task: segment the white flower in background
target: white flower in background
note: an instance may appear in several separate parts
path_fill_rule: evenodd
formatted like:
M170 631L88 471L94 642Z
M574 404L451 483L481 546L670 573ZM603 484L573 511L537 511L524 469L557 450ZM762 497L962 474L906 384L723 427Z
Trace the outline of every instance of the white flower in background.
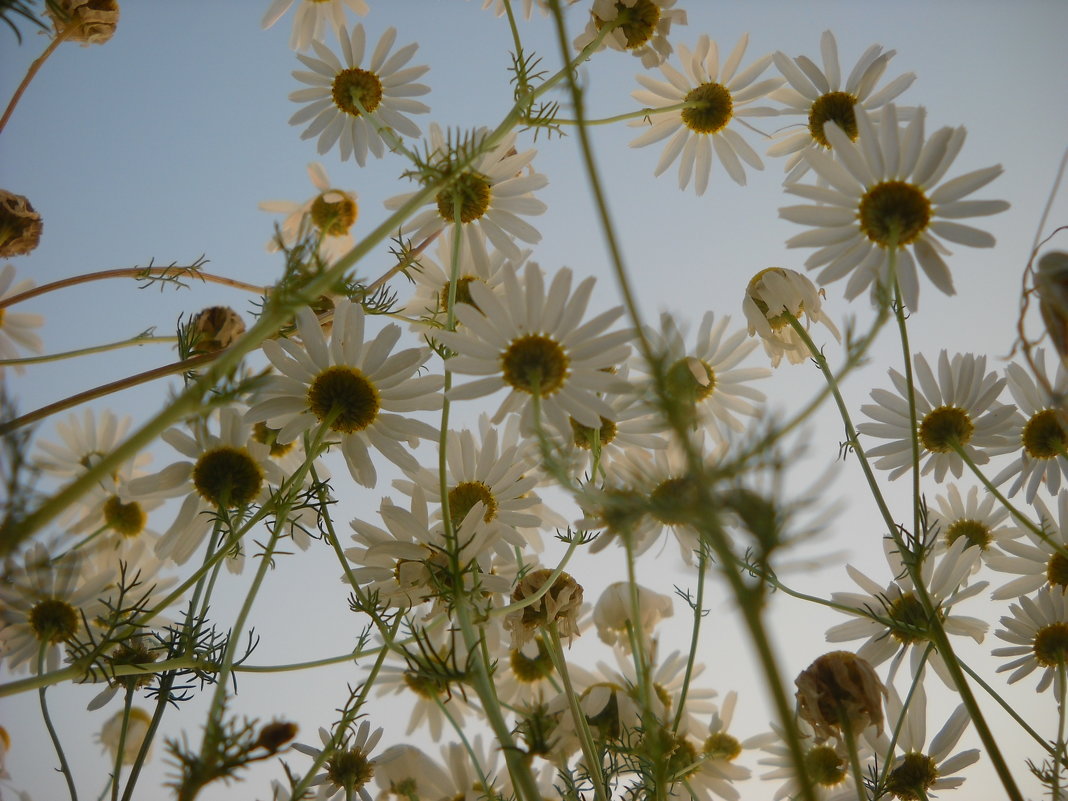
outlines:
M428 67L405 67L419 46L413 42L390 54L396 38L396 30L391 27L381 37L365 67L365 32L362 25L357 25L350 35L343 26L337 33L344 63L327 47L313 40L311 44L316 57L297 54L298 59L311 71L293 71L293 77L310 87L292 92L289 96L290 101L306 104L289 119L291 125L310 123L301 135L302 140L318 137L317 151L323 155L338 143L342 160L353 158L363 167L369 152L378 158L382 157L390 141L400 136L419 137L420 129L405 115L429 112L429 106L410 98L428 93L429 87L413 82L428 71ZM374 115L375 122L365 117L365 111ZM385 139L379 125L389 129Z
M518 262L522 255L512 237L532 245L541 240L541 233L522 217L541 215L547 210L546 204L534 197L533 192L546 186L549 179L529 166L537 153L534 149L517 152L516 131L510 132L498 143L476 157L471 165L460 171L451 162L472 147L480 148L489 131L484 128L478 131L474 140L459 152L453 152L438 126L432 123L429 133L430 164L445 174L457 173L449 184L438 192L430 203L432 207L417 213L403 227L404 234L418 243L450 226L462 225L461 250L478 248L476 228L508 258ZM412 198L414 192L391 197L385 201L386 209L397 210Z
M479 284L470 284L471 295L477 306L457 305L456 314L463 326L456 332L441 331L436 336L458 355L450 359L447 366L455 373L485 377L450 389L449 396L453 401L479 398L505 388L510 390L494 418L498 422L509 412L522 411L525 430L532 431L537 423L532 407L539 405L541 416L559 430L567 430L569 416L591 428L598 428L613 412L600 395L620 389L618 379L604 370L621 364L629 355L630 330L608 331L609 326L623 314L619 307L600 314L586 322L582 322L596 279L586 278L572 291L572 272L565 267L557 272L546 292L543 275L536 266L528 263L521 278L512 269L504 272L500 298Z
M850 766L849 753L845 744L836 738L817 740L812 725L802 719L798 719L797 724L804 756L804 763L817 801L854 801L858 798L856 786ZM759 777L764 780L782 780L782 784L774 794L773 801L798 798L801 792L801 783L785 733L773 722L774 739L760 747L771 756L759 760L759 764L773 768ZM872 758L873 752L866 739L857 737L856 741L860 763L864 765Z
M969 547L978 547L982 561L998 552L994 546L1019 537L1022 531L1009 517L1009 510L999 502L994 495L984 491L980 497L979 487L971 487L965 500L955 484L950 484L945 495L937 495L934 504L928 508L928 529L938 534L937 547L945 550L961 537L965 538ZM976 562L973 569L978 570L982 562Z
M152 717L148 712L140 707L130 707L125 737L122 743L122 764L128 765L134 763L150 728ZM119 710L105 722L98 736L99 742L110 755L111 764L114 765L118 755L123 726L124 710ZM151 748L148 753L150 757Z
M1050 512L1041 498L1036 498L1033 505L1037 518L1037 526L1042 534L1021 525L1024 537L1000 542L999 546L1002 552L991 553L986 561L993 570L1019 575L992 593L993 600L1008 600L1033 592L1047 586L1058 592L1068 592L1068 490L1062 490L1057 497L1057 518Z
M996 672L1013 671L1007 682L1014 683L1029 675L1037 669L1042 669L1036 692L1043 693L1053 684L1055 697L1063 697L1064 689L1060 685L1061 668L1068 662L1068 597L1061 588L1048 587L1040 590L1033 598L1019 597L1016 603L1010 605L1010 615L1001 617L1000 621L1003 628L995 631L996 636L1012 645L995 649L991 653L997 657L1014 657L1011 661L999 667Z
M748 43L748 34L743 36L720 68L718 46L705 35L700 38L693 53L683 45L678 45L678 53L685 75L666 63L659 65L665 80L658 80L639 74L636 78L645 89L632 92L632 98L654 111L649 117L629 123L635 127L653 127L630 143L632 147L642 147L670 137L654 172L658 176L679 159L679 189L685 189L693 177L697 195L702 195L707 188L713 164L713 152L731 178L740 185L747 183L742 161L754 169L764 169L760 157L730 124L736 119L771 116L776 113L771 107L751 105L782 84L781 77L756 82L771 63L771 55L764 56L742 71L737 71ZM656 109L679 105L684 102L701 104L656 114Z
M372 732L368 721L364 720L352 731L347 731L331 746L332 736L324 727L318 730L323 749L301 743L294 743L292 749L316 759L327 750L330 756L320 766L325 770L313 778L311 784L321 788L317 798L325 800L339 798L366 797L365 785L374 777L377 760L370 756L381 738L383 731L380 727Z
M1068 485L1068 435L1064 423L1063 398L1068 396L1068 372L1063 361L1058 364L1055 381L1051 381L1046 369L1044 349L1037 349L1034 362L1038 375L1038 381L1022 364L1014 363L1008 365L1005 372L1009 389L1022 415L1014 417L1013 428L1019 432L1017 458L992 480L996 486L1015 478L1007 492L1010 497L1023 489L1028 503L1033 503L1038 487L1043 486L1052 495L1057 495L1063 483Z
M771 266L759 272L749 282L742 305L750 337L759 334L773 367L777 367L784 355L791 364L801 363L812 357L810 350L791 325L786 315L788 313L802 323L807 330L812 322L822 323L836 339L840 340L839 331L829 316L822 311L823 290L818 290L806 276L793 270Z
M674 9L676 0L594 0L586 28L574 41L574 48L580 51L594 40L605 25L617 23L602 42L601 50L605 46L620 52L629 52L640 59L644 67L651 68L662 63L672 53L672 46L668 39L672 24L687 24L686 11Z
M672 598L639 585L635 589L638 601L639 619L636 625L633 619L630 586L628 582L614 582L603 591L594 608L593 619L600 639L608 645L617 645L627 651L631 650L628 628L648 646L652 641L654 630L661 620L672 616L674 611Z
M831 145L824 132L825 123L832 121L854 142L859 134L854 108L857 104L866 111L871 112L894 100L912 84L916 76L911 72L898 76L876 92L877 86L896 50L883 51L882 45L874 44L863 53L843 84L836 39L829 29L822 34L820 44L823 66L822 70L807 56L791 58L779 50L772 56L775 64L789 84L774 92L772 98L788 106L780 111L780 115L804 115L808 124L803 130L786 129L767 153L774 157L790 155L786 165L788 183L800 179L810 168L804 154L811 150L830 149Z
M45 321L43 315L12 311L10 307L0 308L0 360L16 359L21 357L20 348L33 353L40 353L43 349L43 343L33 329L41 327ZM34 288L34 282L30 279L25 279L15 282L15 267L7 263L0 271L0 301L20 294ZM16 365L15 370L20 373L25 369ZM0 376L3 376L3 365L0 365Z
M448 773L422 750L412 745L402 744L389 747L377 757L374 779L379 791L379 799L394 798L442 799L450 798L451 784Z
M922 354L914 355L915 430L919 440L921 474L933 473L936 481L943 482L948 472L960 479L964 466L959 447L975 465L987 464L991 453L1003 453L1015 411L1014 407L999 403L998 398L1006 382L993 372L986 373L986 355L956 354L951 359L944 349L939 354L936 374ZM862 412L875 421L858 424L857 429L860 434L891 441L866 450L877 468L890 470L890 480L896 479L911 470L913 425L908 402L908 386L904 376L891 368L888 373L897 393L877 387L869 394L875 403L861 406Z
M329 439L336 436L352 476L361 486L374 487L378 476L371 455L372 448L403 469L416 470L417 461L402 443L414 449L420 439L435 439L437 431L424 422L401 416L412 411L440 409L442 376L415 376L430 354L426 348L413 348L391 354L402 333L399 325L387 324L372 341L365 341L365 314L360 306L343 299L336 304L329 343L313 311L306 306L297 313L296 324L300 339L268 340L262 345L265 354L281 375L269 376L245 418L251 422L263 421L278 431L276 441L284 444L325 425Z
M668 392L673 399L695 410L695 420L717 435L721 435L721 427L736 432L744 432L745 426L737 415L751 417L759 415L765 395L748 384L753 381L769 377L772 371L765 367L739 367L744 359L757 347L757 343L748 339L743 328L728 332L731 320L728 315L717 319L712 311L703 314L693 347L687 346L685 336L672 315L662 312L659 330L648 328L645 334L653 352L663 365ZM650 368L640 360L634 360L637 369L649 374Z
M328 23L337 34L344 29L346 24L345 8L360 16L366 16L370 10L366 0L273 0L264 16L261 25L264 30L271 27L297 2L297 9L294 15L292 35L290 41L290 48L296 51L303 51L314 41L322 42Z
M5 568L4 581L0 582L0 656L11 670L17 670L43 653L45 670L54 671L60 667L64 644L77 636L84 636L83 619L94 620L107 609L100 599L115 578L112 574L85 570L85 562L74 553L53 561L48 549L42 543L35 543L27 549L21 564L10 564Z
M1001 165L970 172L948 181L941 182L963 145L966 129L945 127L926 138L924 134L925 109L919 108L905 129L901 130L893 103L882 108L878 121L860 106L855 109L859 140L855 142L832 121L823 128L834 154L811 148L804 154L820 183L816 185L790 183L784 189L814 203L780 208L780 217L813 228L788 240L786 246L818 248L804 263L808 270L820 270L816 280L824 285L849 276L844 295L851 300L870 287L876 301L880 287L890 298L895 275L907 309L917 311L919 291L916 260L932 283L947 296L955 293L951 275L943 257L949 253L942 240L975 247L993 247L995 237L984 231L955 221L962 218L991 215L1009 208L1005 201L964 199L1000 175ZM896 273L890 274L890 250L897 253Z
M277 251L281 245L290 248L309 230L314 229L320 237L319 255L327 264L332 263L352 249L355 243L351 230L357 219L359 210L356 192L349 190L342 190L333 187L321 163L311 162L307 169L308 175L318 194L302 203L278 200L261 202L258 207L264 211L286 215L276 235L267 244L268 251Z
M534 10L536 7L542 16L548 16L549 12L549 0L522 0L522 15L524 19L529 20L532 18ZM483 0L481 8L486 9L492 8L495 15L499 17L506 15L506 9L505 0ZM578 2L578 0L562 0L561 6L567 6L572 5ZM516 2L512 2L513 14L515 10Z
M930 638L930 621L913 582L893 544L884 540L888 562L894 579L884 587L848 564L846 571L863 592L836 592L830 595L836 606L855 609L856 619L831 627L825 636L828 642L843 642L867 638L855 654L875 667L897 654L891 669L892 676L901 657L911 648L912 675L916 674ZM924 585L944 629L948 635L967 636L981 643L988 627L984 620L951 613L955 605L982 592L989 584L983 581L965 586L965 578L970 575L979 556L978 549L969 548L967 540L959 537L941 556L927 555L921 568ZM944 662L937 650L932 650L928 660L948 687L953 687Z

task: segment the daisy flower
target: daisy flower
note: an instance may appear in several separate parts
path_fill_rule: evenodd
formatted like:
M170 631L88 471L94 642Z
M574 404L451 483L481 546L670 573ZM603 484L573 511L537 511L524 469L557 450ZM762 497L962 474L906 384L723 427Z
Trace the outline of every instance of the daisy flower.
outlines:
M672 24L687 24L686 11L673 9L677 0L594 0L586 28L575 40L573 46L578 50L582 50L594 41L605 26L616 23L598 48L608 47L619 52L630 52L641 60L644 67L651 68L661 64L672 52L672 46L668 39Z
M990 547L1021 536L1021 529L1013 524L1005 525L1009 518L1009 510L998 502L994 495L984 491L980 497L979 487L971 487L965 500L955 484L949 484L947 494L936 496L934 507L928 510L928 528L938 533L938 548L946 549L962 536L968 543L968 547L977 546L983 561L997 552L996 548ZM976 561L973 569L977 571L981 563Z
M746 429L737 415L756 417L765 398L763 393L749 386L750 382L771 376L771 369L760 367L743 368L738 365L757 347L757 342L748 340L745 331L740 329L728 333L731 319L728 315L717 320L710 310L703 315L693 348L686 346L685 337L672 315L663 312L659 331L649 328L646 335L652 349L663 366L670 396L688 407L692 405L698 421L718 433L718 425L739 433ZM637 369L649 373L649 367L637 361Z
M1042 693L1056 681L1055 693L1058 698L1063 697L1064 688L1059 686L1062 666L1068 662L1068 596L1060 589L1050 587L1041 590L1032 598L1023 596L1010 606L1011 615L1001 617L1000 621L1003 628L995 631L995 636L1009 643L1009 647L993 649L992 654L998 657L1014 657L1011 661L999 667L996 672L1014 671L1007 680L1013 684L1041 667L1041 676L1035 691Z
M646 652L652 647L654 629L661 620L673 616L674 610L672 598L637 584L636 593L638 598L639 618L636 625L631 616L631 595L629 582L615 582L607 587L601 594L594 608L593 619L599 638L608 645L617 645L627 653L631 650L629 631L634 631L636 637L642 638Z
M584 280L571 292L572 274L566 267L557 272L546 292L543 275L536 266L528 263L521 278L512 270L503 271L503 296L496 296L480 284L470 284L471 295L477 306L458 305L455 314L464 327L455 332L440 331L438 338L458 355L447 362L451 372L485 377L452 389L449 394L451 400L465 400L485 396L503 388L510 390L494 418L498 422L505 414L522 409L525 428L531 431L537 423L531 406L539 405L543 417L561 431L568 426L568 416L591 428L601 427L601 418L611 419L612 410L599 394L617 391L620 382L603 368L612 368L627 359L631 330L608 331L609 326L623 314L619 306L582 323L595 280L591 277Z
M301 344L291 339L265 341L263 351L281 375L270 376L246 416L249 422L263 421L278 431L277 443L289 443L303 433L325 425L337 438L351 474L360 485L373 488L378 476L369 450L373 448L403 469L416 470L417 461L402 443L414 448L421 438L435 438L438 432L426 423L395 414L440 408L442 376L413 377L427 359L429 350L414 348L390 354L402 333L398 325L387 324L371 342L364 342L365 314L360 306L342 298L336 305L328 341L313 311L307 306L298 312L296 322Z
M1061 491L1057 497L1058 514L1056 520L1041 499L1037 497L1033 504L1043 535L1039 534L1027 527L1022 528L1025 536L1018 540L1008 540L998 543L1001 551L991 554L987 559L988 566L997 571L1018 574L1019 578L1013 579L992 593L993 600L1007 600L1030 593L1047 586L1057 591L1068 592L1068 489Z
M896 671L898 660L911 646L913 676L920 667L920 660L930 639L930 622L921 601L917 597L914 584L893 544L884 540L892 575L898 577L884 587L848 564L846 571L863 592L834 592L831 597L837 606L855 609L856 619L830 627L826 634L827 642L843 642L867 638L855 654L875 667L898 653L891 671ZM984 620L950 613L955 605L982 592L989 584L984 581L965 586L964 579L971 574L979 555L977 549L969 548L967 539L959 538L939 557L926 556L921 569L924 585L946 634L967 636L981 643L988 627ZM933 650L928 659L947 686L953 687L941 656Z
M942 790L955 789L964 783L964 777L951 775L978 761L980 754L979 749L968 749L950 756L971 720L963 703L957 707L927 747L927 722L926 697L922 683L918 683L907 708L902 712L902 702L893 687L889 687L887 704L888 720L895 724L904 714L904 720L895 748L897 755L891 760L887 735L882 735L875 749L890 764L884 788L892 797L901 801L919 801L938 795Z
M940 184L963 145L966 129L945 127L924 138L925 109L919 108L904 131L900 130L895 105L883 106L878 122L862 107L854 108L859 136L857 143L832 120L823 127L834 154L810 148L805 157L823 185L788 184L785 190L815 203L780 208L781 218L813 228L786 241L788 247L818 247L805 263L807 270L820 270L816 280L823 285L850 275L844 295L852 300L871 285L874 299L879 290L889 291L896 276L906 307L917 311L919 288L916 260L932 283L945 294L954 295L952 279L942 254L949 254L942 240L975 247L992 247L996 241L989 233L955 221L961 218L990 215L1005 210L1009 204L999 200L964 200L1003 172L1000 165L971 172ZM897 257L896 272L891 276L891 248Z
M549 4L549 0L522 0L523 18L529 21L532 17L536 7L542 16L548 16L550 8ZM484 10L492 7L494 14L498 17L504 16L506 12L505 0L483 0L481 8ZM567 6L575 4L579 0L564 0L563 5ZM513 8L517 3L513 2Z
M1044 349L1037 349L1034 362L1039 377L1038 381L1019 363L1009 364L1005 371L1009 389L1022 415L1014 418L1014 426L1018 431L1020 451L1017 458L992 480L997 486L1015 477L1007 493L1010 497L1024 488L1027 503L1033 502L1039 486L1044 486L1053 496L1058 493L1064 480L1068 486L1068 434L1063 423L1062 400L1068 393L1068 374L1063 361L1059 363L1055 381L1051 382L1046 371Z
M858 798L856 786L850 766L849 753L844 743L837 739L815 740L813 727L803 720L798 720L797 724L804 756L804 763L817 801L852 801ZM773 796L773 801L800 797L801 787L792 752L781 729L773 723L774 739L760 747L770 755L759 760L759 764L772 768L759 776L764 780L782 780L782 784ZM873 756L872 748L861 738L857 738L858 756L862 765Z
M319 255L327 263L334 262L354 247L354 240L350 230L359 216L356 192L334 188L331 184L323 166L317 162L311 162L307 169L308 175L318 194L302 203L278 200L261 202L258 207L264 211L287 215L280 226L278 234L267 243L268 251L277 251L282 246L289 248L296 244L306 231L307 221L319 234Z
M541 240L541 233L521 216L539 216L546 211L547 205L531 194L549 184L546 176L533 171L530 165L537 152L533 149L518 152L515 145L517 132L509 132L499 143L477 156L471 165L460 172L451 162L461 154L454 153L437 125L430 126L429 163L442 174L455 176L447 186L439 191L431 202L432 207L416 214L404 227L405 235L419 242L457 223L462 226L463 236L461 250L477 248L477 229L508 258L519 261L521 253L512 236L531 245ZM384 206L391 210L400 209L415 193L407 193L387 199ZM488 134L488 129L479 129L476 140L483 140ZM459 205L459 220L455 213Z
M314 758L318 757L326 751L330 754L323 764L324 772L317 775L310 781L313 786L322 785L318 798L325 801L336 798L351 798L356 794L366 797L365 785L374 777L377 761L369 757L380 740L383 732L381 728L371 731L369 722L364 719L356 730L347 732L332 746L333 737L325 728L319 728L319 735L323 748L318 748L300 743L294 743L292 749Z
M1006 381L986 371L986 357L969 354L957 354L951 358L944 349L939 355L937 376L921 353L914 356L915 430L909 411L906 378L892 368L888 371L897 393L876 387L869 395L875 403L862 405L861 411L876 422L860 423L856 428L861 434L891 441L867 450L877 467L890 470L890 480L896 479L912 468L912 431L917 431L922 475L933 472L936 482L942 482L949 471L958 479L962 475L964 461L958 453L960 448L975 465L987 464L990 452L1001 453L1007 442L1007 434L1013 422L1014 407L996 402Z
M370 10L366 0L273 0L264 16L261 25L264 30L272 27L296 2L298 6L294 16L290 47L296 51L303 51L314 41L322 42L326 26L329 23L336 33L344 29L346 21L345 8L360 16L366 16Z
M875 90L896 50L883 51L882 46L875 43L862 54L843 85L836 39L829 29L822 34L820 44L823 66L822 70L807 56L791 58L779 50L772 56L775 64L789 83L771 96L788 107L779 111L780 115L802 115L807 117L807 127L798 131L790 131L768 150L769 157L790 156L786 163L787 182L793 182L802 177L810 168L804 154L811 150L829 149L831 145L824 132L824 125L831 120L854 142L859 134L854 108L858 105L869 113L894 100L912 84L916 76L910 72L899 76L879 90Z
M318 153L325 154L338 142L342 160L353 158L363 167L369 151L378 159L384 155L386 145L400 135L418 137L421 130L405 115L429 112L427 105L410 98L428 93L430 88L413 82L429 70L425 66L405 68L419 46L413 42L390 54L396 38L396 30L391 27L382 35L365 67L360 66L365 57L365 32L362 25L357 25L350 35L343 25L338 29L338 37L345 64L327 47L313 40L311 46L317 57L298 54L298 58L310 71L293 71L293 77L310 87L289 94L290 101L306 104L289 119L291 126L311 122L301 135L302 140L318 137ZM365 116L364 112L374 114L373 120Z
M576 524L577 529L586 532L599 531L598 535L589 548L591 553L597 553L618 540L625 540L638 556L655 544L657 531L656 522L649 513L651 504L648 495L651 475L654 465L651 452L635 448L622 451L604 471L604 480L598 485L586 484L576 498L583 516Z
M701 36L693 53L682 44L677 48L685 75L666 63L659 66L666 82L639 74L636 78L645 89L632 92L633 98L653 111L649 118L629 123L635 127L653 126L629 144L633 147L641 147L670 137L654 172L658 177L681 156L679 167L679 188L685 189L693 177L697 195L702 195L707 188L713 161L713 152L729 175L737 184L746 185L746 175L741 161L756 169L764 169L759 156L730 124L734 120L776 114L771 107L751 105L782 84L781 78L756 81L771 63L771 55L764 56L742 71L737 71L748 43L747 33L741 39L720 68L718 47L706 36ZM658 109L676 106L683 103L695 103L690 107L657 113Z
M786 315L787 311L807 328L814 322L822 323L839 342L839 331L829 316L822 311L823 290L818 290L806 276L793 270L779 267L769 267L759 272L749 281L743 301L743 311L748 323L748 332L750 337L759 334L773 367L777 367L784 355L791 364L801 363L812 357L810 350L791 325Z
M398 799L424 798L431 799L451 798L453 790L449 775L440 764L414 745L402 744L392 746L381 753L376 760L375 781L380 792L378 798L384 801L393 795Z
M63 652L63 644L83 634L83 619L93 620L106 611L106 606L99 598L113 581L113 576L108 573L85 571L83 560L74 554L53 561L45 545L36 542L25 553L22 564L11 564L0 582L0 656L7 662L9 669L14 670L43 653L45 670L58 670Z
M9 307L0 309L0 361L20 358L20 347L32 353L40 353L43 349L42 341L33 330L42 326L45 319L40 315L13 311ZM7 263L0 271L0 301L27 291L35 285L31 279L25 279L15 282L15 267ZM19 373L23 373L23 367L16 365L15 370ZM4 366L0 363L0 376Z
M132 479L125 485L124 496L120 496L125 503L155 501L185 496L172 524L157 543L156 552L159 557L183 564L191 557L216 522L217 513L224 510L243 510L253 503L264 503L270 498L270 486L279 486L285 478L270 458L269 447L251 437L250 427L236 408L228 407L219 414L219 434L210 433L207 421L193 421L191 434L177 428L166 430L160 437L186 458L172 464L157 473ZM242 563L229 560L228 566L232 571Z
M120 764L129 765L134 763L151 726L152 716L148 711L140 707L130 707L128 719L123 709L118 711L105 722L97 738L99 742L110 756L111 764L115 763L118 754L121 740L123 748ZM145 757L149 758L151 747Z

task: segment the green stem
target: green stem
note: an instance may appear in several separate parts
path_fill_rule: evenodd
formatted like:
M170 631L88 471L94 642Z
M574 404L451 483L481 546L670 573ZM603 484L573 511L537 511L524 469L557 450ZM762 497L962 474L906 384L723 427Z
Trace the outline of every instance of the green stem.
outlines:
M551 123L562 125L584 126L605 125L640 118L647 118L654 115L679 111L688 108L703 108L707 102L700 100L679 102L668 106L653 108L649 107L608 117L588 120L577 120L553 118Z
M672 733L677 733L683 717L688 692L693 675L697 655L701 623L703 619L703 599L708 557L706 546L702 542L698 548L697 587L693 610L693 620L691 628L691 638L682 687L677 702L678 706L672 724Z
M143 765L146 760L153 740L164 712L167 707L175 674L169 671L160 678L158 694L155 711L136 758L131 769L121 801L130 801L136 783Z
M71 771L57 733L51 719L46 700L46 688L42 686L39 690L39 702L43 719L60 763L60 769L66 781L71 799L71 801L77 801L77 792ZM37 663L37 673L41 674L44 667L45 656L50 645L49 641L43 641L39 649Z
M52 362L120 349L133 346L141 346L146 344L167 343L174 343L178 341L178 337L136 336L131 338L101 345L80 349L51 354L13 359L0 360L0 366L13 366L17 367L26 365Z
M128 733L130 715L135 684L131 683L126 688L121 729L118 743L113 776L111 777L112 801L119 801L119 784L121 776L126 740Z

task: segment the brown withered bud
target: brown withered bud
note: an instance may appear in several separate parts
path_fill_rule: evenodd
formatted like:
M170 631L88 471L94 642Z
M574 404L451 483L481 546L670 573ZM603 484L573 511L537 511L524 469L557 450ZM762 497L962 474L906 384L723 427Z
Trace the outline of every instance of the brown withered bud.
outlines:
M560 636L569 639L578 634L578 616L583 600L583 588L567 572L561 572L548 590L535 602L507 615L504 626L512 633L512 648L520 648L534 637L540 628L555 625ZM553 571L544 568L530 572L519 581L511 596L513 601L521 601L539 592Z
M798 715L812 726L817 737L822 740L842 734L844 724L855 735L873 724L881 734L884 718L882 704L887 691L870 663L848 651L834 651L820 656L798 676L795 682L798 689L796 694Z
M245 324L237 312L226 306L208 307L197 314L189 325L192 338L190 353L196 355L216 352L231 346L245 331Z
M43 228L41 217L35 210L26 197L0 189L0 258L8 258L29 253L38 246Z
M298 729L297 724L286 721L272 721L262 728L256 742L256 747L262 747L270 753L275 753L284 745L296 736Z
M66 40L81 42L84 47L90 44L102 44L108 41L114 33L119 19L119 6L117 0L58 0L49 4L47 10L52 19L57 35L62 35Z

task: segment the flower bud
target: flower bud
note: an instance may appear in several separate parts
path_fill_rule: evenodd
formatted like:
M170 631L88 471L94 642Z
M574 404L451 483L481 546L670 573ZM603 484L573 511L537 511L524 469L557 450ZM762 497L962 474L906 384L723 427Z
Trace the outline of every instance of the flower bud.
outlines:
M106 43L115 32L119 16L119 8L117 0L56 0L48 5L47 11L52 18L56 32L67 40L81 42L84 46Z
M296 736L298 728L297 724L287 721L273 721L262 728L255 744L273 754Z
M881 734L883 722L883 701L887 691L872 666L865 660L848 651L834 651L819 657L795 679L798 715L812 726L817 737L822 740L838 735L846 724L852 733L857 734L873 724Z
M43 226L40 214L36 212L26 197L0 189L0 258L7 258L29 253L38 246Z
M218 306L205 309L195 316L190 326L192 339L190 353L194 355L218 352L232 345L245 331L245 325L240 315L229 307Z

